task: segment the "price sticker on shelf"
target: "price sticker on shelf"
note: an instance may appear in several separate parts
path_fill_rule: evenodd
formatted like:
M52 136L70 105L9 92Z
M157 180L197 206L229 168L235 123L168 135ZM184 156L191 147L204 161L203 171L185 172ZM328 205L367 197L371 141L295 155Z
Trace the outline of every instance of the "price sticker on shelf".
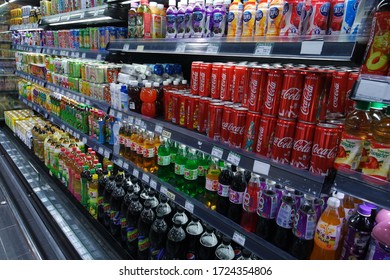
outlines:
M106 149L104 152L104 157L108 159L110 158L110 154L111 154L110 150Z
M128 118L128 122L129 124L133 124L134 122L134 117L130 116Z
M123 165L123 169L128 170L129 168L129 164L126 162L124 162Z
M214 146L212 149L211 155L219 159L221 159L223 157L223 153L224 153L223 149L222 149L218 147Z
M80 134L78 133L76 133L75 137L78 139L80 139Z
M98 153L101 155L104 155L104 151L103 147L99 147L98 149Z
M118 119L122 119L122 113L121 112L117 112L116 118L117 117Z
M239 165L241 158L241 156L233 152L230 152L227 159L228 161L237 166Z
M101 60L102 59L102 55L100 54L98 54L96 58L97 60Z
M171 137L171 132L168 131L163 129L162 132L162 134L161 135L166 138L170 139Z
M136 118L135 120L135 124L136 126L140 126L141 124L141 119Z
M144 50L144 45L138 45L136 49L136 52L143 52Z
M155 128L155 132L159 134L161 134L163 130L163 127L160 125L156 125Z
M150 179L149 175L148 175L145 173L143 173L142 178L143 181L149 184Z
M50 117L50 122L52 122L53 124L54 120L53 117Z
M255 48L254 55L259 56L269 56L271 54L273 47L273 43L257 43Z
M69 133L70 133L70 131L69 127L66 127L66 132Z
M87 98L85 103L89 106L91 105L90 99L89 101Z
M162 186L160 188L160 193L165 194L163 195L167 195L168 189L166 187Z
M79 52L75 52L75 57L78 58L80 57L80 53Z
M130 46L128 45L130 44L124 44L123 47L122 51L123 50L124 51L128 51Z
M87 137L83 137L82 140L83 143L86 144L87 144Z
M170 200L175 201L175 194L167 190L166 195Z
M75 53L73 52L72 51L70 56L72 57L75 57Z
M133 169L133 176L137 178L139 177L139 170L137 169Z
M270 164L265 163L255 160L254 163L253 168L253 172L260 174L262 174L268 176L270 168Z
M178 43L176 47L176 52L179 53L184 53L186 48L186 44L184 43Z
M219 44L208 44L206 52L208 54L217 54L219 52L220 46Z
M185 209L192 214L194 213L194 203L193 205L190 201L186 200L185 203Z
M115 163L117 166L122 167L123 167L123 160L118 158Z
M301 45L301 49L300 54L313 55L321 55L324 43L324 41L320 41L315 40L311 41L302 41Z
M85 103L85 98L84 97L80 97L80 101L83 103Z
M235 231L232 238L233 241L242 246L244 246L245 245L246 237L242 234L236 231Z
M35 51L36 53L40 53L42 51L38 48L36 48Z
M27 102L28 103L26 99L23 99L23 104L24 102L27 106Z
M65 130L65 125L63 124L61 124L61 129L64 130Z
M149 183L150 187L156 190L157 190L157 182L155 180L151 179Z
M82 53L81 57L84 58L86 58L86 53L84 53L86 52Z

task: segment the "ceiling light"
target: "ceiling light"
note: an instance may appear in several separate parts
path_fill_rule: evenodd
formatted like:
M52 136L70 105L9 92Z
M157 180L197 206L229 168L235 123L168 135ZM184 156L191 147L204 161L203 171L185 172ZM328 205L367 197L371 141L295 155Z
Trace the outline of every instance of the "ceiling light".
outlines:
M62 25L69 24L80 23L96 21L111 20L112 18L113 17L106 16L102 17L86 19L76 20L53 23L48 24L51 26Z

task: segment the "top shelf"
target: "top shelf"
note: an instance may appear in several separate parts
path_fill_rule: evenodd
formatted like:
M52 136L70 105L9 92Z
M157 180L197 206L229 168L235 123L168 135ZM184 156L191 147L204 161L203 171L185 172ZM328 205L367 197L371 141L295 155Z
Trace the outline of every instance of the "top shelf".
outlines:
M347 61L352 62L362 57L365 47L364 41L360 42L355 41L348 37L327 36L322 38L300 37L295 38L289 37L270 37L248 38L216 38L184 39L135 39L117 40L109 43L107 50L111 52L152 53L171 53L181 55L199 55L222 56L250 58L258 57L263 58L310 60L341 61Z

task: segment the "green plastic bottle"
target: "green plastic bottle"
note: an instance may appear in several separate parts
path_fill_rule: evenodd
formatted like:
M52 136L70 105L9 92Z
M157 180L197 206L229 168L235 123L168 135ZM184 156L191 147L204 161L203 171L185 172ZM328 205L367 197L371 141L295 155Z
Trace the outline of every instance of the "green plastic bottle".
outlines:
M183 190L184 182L184 176L186 160L186 149L185 145L181 144L180 143L175 159L175 177L174 186L180 190Z
M198 197L202 197L204 193L204 189L203 186L205 186L206 180L206 174L208 169L211 162L211 160L210 156L199 151L197 152L198 166L198 186L201 186L197 188L197 195Z
M89 198L89 213L96 219L97 219L98 193L98 175L97 175L95 170L91 170L92 178L88 188Z
M186 156L186 161L184 171L184 181L183 190L184 192L194 198L197 194L198 182L198 170L199 166L198 162L198 158L196 154L196 150L192 148L190 148Z
M171 155L170 146L166 138L163 138L162 142L159 147L158 150L157 161L158 167L157 176L162 180L168 182L171 177L172 174L170 166L171 162Z

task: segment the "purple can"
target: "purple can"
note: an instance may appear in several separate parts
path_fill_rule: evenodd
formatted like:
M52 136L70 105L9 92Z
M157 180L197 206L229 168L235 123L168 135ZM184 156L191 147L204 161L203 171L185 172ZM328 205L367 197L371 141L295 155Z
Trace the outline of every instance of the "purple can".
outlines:
M275 219L277 213L278 207L278 200L277 195L275 191L270 189L266 189L266 190L261 191L258 204L257 211L257 215L267 219Z

